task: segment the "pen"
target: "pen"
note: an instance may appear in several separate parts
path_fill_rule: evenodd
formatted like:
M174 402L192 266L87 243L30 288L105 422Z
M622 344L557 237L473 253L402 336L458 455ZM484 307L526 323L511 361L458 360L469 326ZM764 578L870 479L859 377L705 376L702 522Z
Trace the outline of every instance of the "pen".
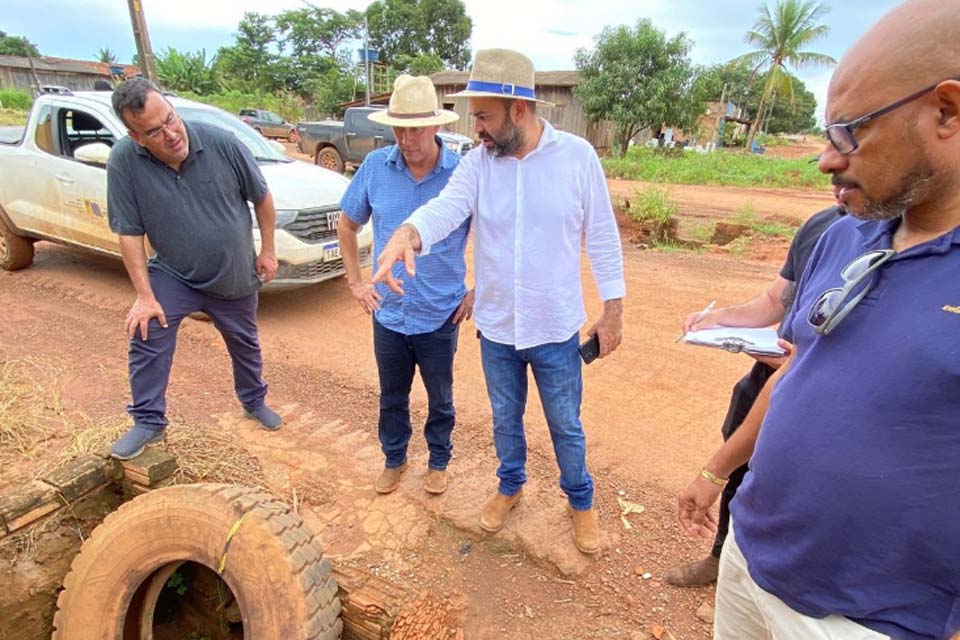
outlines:
M706 315L712 311L716 304L716 300L712 300L701 312L699 312L696 317L692 324L694 325L702 320ZM679 342L685 337L686 333L684 333L677 339L675 343Z

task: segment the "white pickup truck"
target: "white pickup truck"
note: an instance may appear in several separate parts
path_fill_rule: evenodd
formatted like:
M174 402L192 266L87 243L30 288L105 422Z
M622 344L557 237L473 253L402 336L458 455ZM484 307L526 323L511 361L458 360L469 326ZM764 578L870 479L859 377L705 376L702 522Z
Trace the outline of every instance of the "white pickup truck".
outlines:
M120 257L118 237L110 230L107 219L105 164L113 144L127 132L111 108L111 92L81 92L65 95L45 94L37 98L25 129L0 131L0 269L15 270L32 264L36 239L53 241ZM167 97L185 121L212 124L232 132L253 153L267 181L277 209L276 246L279 270L267 289L285 289L312 284L345 274L336 233L340 212L339 203L349 181L337 173L286 157L278 148L232 114L210 106L171 96ZM359 237L361 262L368 265L371 259L372 231L366 226ZM260 235L253 217L255 243L259 251Z

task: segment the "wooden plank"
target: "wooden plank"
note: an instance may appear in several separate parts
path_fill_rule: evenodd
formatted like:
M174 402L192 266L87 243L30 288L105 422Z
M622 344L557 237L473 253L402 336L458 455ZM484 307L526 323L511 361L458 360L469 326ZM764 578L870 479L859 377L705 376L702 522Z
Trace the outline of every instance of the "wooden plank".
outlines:
M42 481L35 480L12 491L0 497L0 515L4 521L7 532L12 533L59 509L64 503L59 497L55 488Z
M149 486L154 486L160 481L169 477L179 468L175 457L169 453L152 447L146 449L142 454L131 460L120 462L124 475L141 484Z
M63 465L42 478L44 482L56 488L65 502L71 502L97 488L110 483L109 472L109 462L95 455L89 454L77 458Z

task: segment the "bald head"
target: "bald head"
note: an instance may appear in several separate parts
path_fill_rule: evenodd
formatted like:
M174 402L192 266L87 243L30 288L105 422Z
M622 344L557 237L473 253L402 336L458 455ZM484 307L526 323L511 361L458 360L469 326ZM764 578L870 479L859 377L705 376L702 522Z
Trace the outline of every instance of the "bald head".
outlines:
M831 82L830 93L840 90L853 90L871 96L877 104L882 104L944 79L960 75L960 8L960 0L909 0L892 10L866 32L848 51L839 62Z

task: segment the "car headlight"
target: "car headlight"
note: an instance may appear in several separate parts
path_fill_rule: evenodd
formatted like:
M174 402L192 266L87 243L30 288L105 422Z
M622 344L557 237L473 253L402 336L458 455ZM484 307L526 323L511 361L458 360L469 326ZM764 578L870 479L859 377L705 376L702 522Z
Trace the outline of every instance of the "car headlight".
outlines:
M298 212L297 210L276 210L276 217L275 228L282 228L294 221L296 219Z
M456 153L459 152L459 143L455 141L449 141L445 143L445 145L448 149Z

